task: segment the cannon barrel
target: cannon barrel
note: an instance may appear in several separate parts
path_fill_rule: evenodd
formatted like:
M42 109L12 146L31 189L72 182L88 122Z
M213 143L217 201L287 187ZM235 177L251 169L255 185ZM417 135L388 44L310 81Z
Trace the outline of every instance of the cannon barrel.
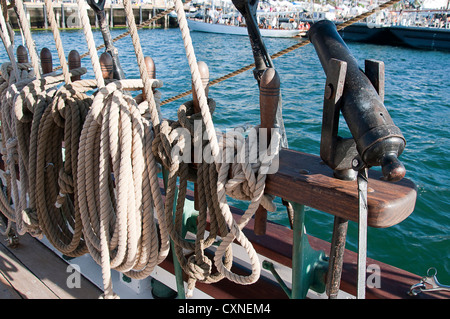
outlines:
M309 31L308 36L316 51L325 73L328 72L330 58L347 62L347 70L342 97L339 106L343 116L355 141L357 150L362 160L369 166L381 166L384 178L393 181L397 181L403 178L405 174L405 168L398 158L404 149L406 142L399 128L394 124L392 119L384 105L383 101L367 76L359 67L357 62L338 33L334 22L323 20L314 24Z

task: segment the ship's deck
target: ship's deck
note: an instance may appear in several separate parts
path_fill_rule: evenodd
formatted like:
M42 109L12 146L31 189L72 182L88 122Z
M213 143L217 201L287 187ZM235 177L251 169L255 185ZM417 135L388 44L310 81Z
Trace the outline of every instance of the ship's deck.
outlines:
M7 244L4 236L0 236L0 299L98 299L103 291L95 284L79 273L74 274L74 269L69 267L68 263L42 242L27 234L20 237L18 246L12 247ZM446 299L450 298L450 292L446 291L427 292L415 297L411 297L407 295L408 288L413 284L419 282L421 277L382 263L369 259L368 262L379 264L382 276L381 281L382 289L368 289L367 299L396 299L401 298L426 299L431 298ZM354 273L356 265L356 254L347 250L344 260L343 281L340 287L351 294L355 292L355 282ZM199 284L208 295L219 297L233 298L240 297L230 295L229 287L231 283L227 281L222 281L214 285ZM263 298L260 292L254 293L251 286L242 286L241 290L249 297ZM326 248L321 240L310 237L312 247L316 249ZM148 293L133 294L134 298L149 298ZM277 299L275 292L279 287L272 287L273 296ZM130 298L131 294L127 293L123 297ZM77 287L71 287L74 283L80 283ZM260 279L259 284L264 286L264 281ZM173 265L169 265L168 269L173 269ZM165 264L171 263L165 260Z
M3 240L0 241L0 299L98 299L102 292L100 289L80 274L75 275L73 267L68 269L68 264L47 247L39 241L27 234L23 236L20 236L19 243L15 248L11 247ZM79 287L68 287L79 284ZM69 279L69 286L67 283Z

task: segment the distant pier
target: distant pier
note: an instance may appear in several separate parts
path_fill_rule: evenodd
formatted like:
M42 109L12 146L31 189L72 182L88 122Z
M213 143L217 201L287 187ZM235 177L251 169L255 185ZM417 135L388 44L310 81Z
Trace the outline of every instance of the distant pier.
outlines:
M75 3L54 3L53 8L55 13L55 17L59 28L81 28L78 5ZM133 5L133 10L136 24L140 24L150 19L154 16L172 7L169 1L157 0L152 4L141 4ZM40 3L24 2L27 18L30 22L31 29L46 29L50 28L50 24L48 20L44 3ZM124 27L127 25L125 12L122 4L111 4L105 5L105 14L111 28L112 27ZM167 15L152 23L149 27L159 27L163 28L176 27L177 23L176 18ZM10 22L14 29L19 29L18 19L13 9L9 9L9 14ZM88 14L92 27L98 27L98 22L94 12L88 5Z

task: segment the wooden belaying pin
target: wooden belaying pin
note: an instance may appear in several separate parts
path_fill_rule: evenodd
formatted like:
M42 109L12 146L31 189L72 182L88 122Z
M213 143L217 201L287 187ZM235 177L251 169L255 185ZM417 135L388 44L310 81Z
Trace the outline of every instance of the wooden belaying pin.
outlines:
M206 63L202 61L198 61L197 65L199 70L203 88L205 89L205 95L208 99L209 87L209 69ZM201 112L200 103L198 99L197 95L195 91L194 85L192 82L192 92L194 109L194 113L198 113ZM199 211L199 206L198 187L197 183L194 183L194 208ZM197 168L197 165L194 160L195 155L192 151L192 161L195 168ZM199 137L202 139L202 136Z
M16 55L17 53L17 59L18 63L27 63L29 62L28 58L28 54L26 49L23 45L19 45L17 48Z
M198 67L200 74L202 82L203 87L205 90L206 99L208 97L209 89L209 69L206 63L202 61L198 61ZM201 111L199 102L193 83L192 85L192 91L194 107L194 112L197 113Z
M52 56L52 55L49 49L44 47L41 51L40 54L41 65L42 71L43 74L47 74L52 72L53 71Z
M260 136L266 132L267 132L267 145L268 147L271 139L271 131L275 126L277 108L279 100L280 86L280 80L277 71L273 68L267 68L264 72L261 78L260 85L260 115L261 123L260 128L266 130L260 130ZM267 210L260 205L255 213L254 233L257 235L264 235L266 232L267 214Z
M113 60L110 54L106 52L102 53L99 59L100 64L102 73L104 79L113 79Z
M144 59L145 64L146 64L148 76L151 78L149 79L156 79L156 69L154 61L150 56L146 56Z
M81 59L79 54L77 50L72 50L69 52L68 59L68 66L69 70L71 70L76 69L81 67ZM77 81L81 79L81 76L77 75L78 76L72 76L71 79L72 82Z
M156 79L156 69L154 61L150 56L146 56L144 59L145 65L146 63L147 73L150 79ZM144 91L143 89L142 96L145 101L146 97L146 96ZM152 88L153 93L155 92L155 88Z

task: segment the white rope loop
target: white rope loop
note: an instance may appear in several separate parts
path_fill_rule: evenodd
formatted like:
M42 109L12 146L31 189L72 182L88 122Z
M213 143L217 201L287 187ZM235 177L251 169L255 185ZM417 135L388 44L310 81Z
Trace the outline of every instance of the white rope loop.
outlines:
M67 62L65 57L64 50L61 39L54 12L53 7L52 0L45 0L45 5L47 14L50 24L54 38L57 50L60 63L64 77L64 81L68 84L72 82L70 76Z
M132 97L121 92L128 89L142 90L143 84L142 80L120 80L111 83L99 90L93 102L91 110L88 115L81 134L78 162L78 197L86 240L91 255L101 265L106 299L114 297L110 269L116 269L133 278L139 279L147 277L160 262L167 256L170 244L165 226L162 200L159 187L156 162L151 151L152 130L151 125L142 113L148 109L137 104ZM160 238L158 238L157 224L154 218L153 205L157 209L156 213L160 231ZM150 80L152 87L161 87L162 83L157 80ZM114 191L112 185L111 173L114 173Z

